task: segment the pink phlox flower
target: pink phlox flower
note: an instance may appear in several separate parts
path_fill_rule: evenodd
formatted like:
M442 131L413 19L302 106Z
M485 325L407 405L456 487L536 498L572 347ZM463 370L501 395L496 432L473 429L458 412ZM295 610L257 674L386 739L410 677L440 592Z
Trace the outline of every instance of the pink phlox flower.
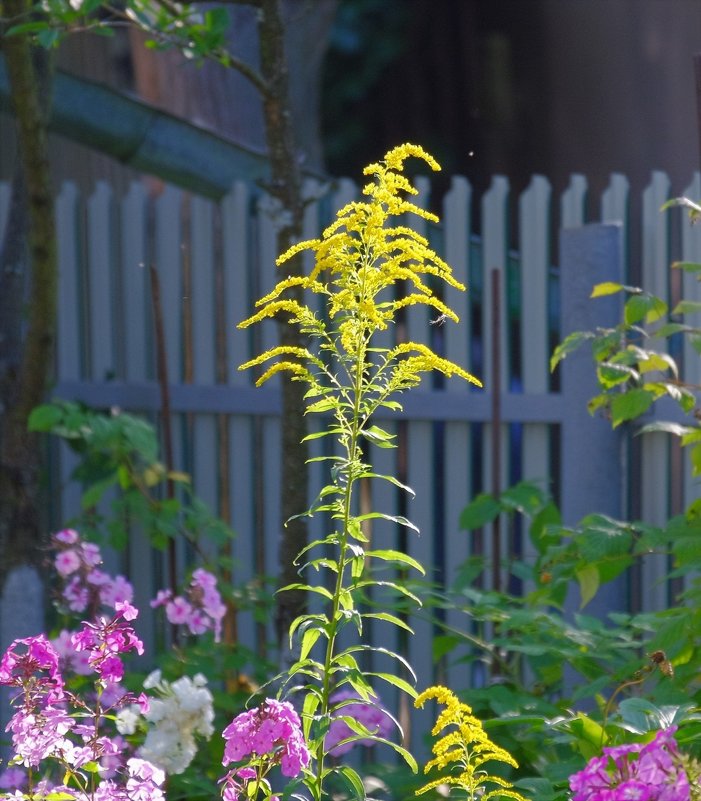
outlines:
M91 567L95 567L100 564L102 564L102 558L99 546L94 543L88 542L82 542L81 547L82 557L85 564Z
M118 575L113 579L102 586L100 590L100 599L104 605L116 608L118 603L133 601L134 591L132 584L122 575Z
M98 569L92 569L85 577L86 582L97 587L102 587L110 583L111 580L109 574L102 570Z
M574 794L571 801L690 801L690 788L688 778L680 760L674 734L676 727L672 726L667 729L658 731L653 740L645 744L637 743L603 748L603 756L592 758L584 769L570 776L570 788Z
M192 634L199 635L207 631L211 627L210 618L200 610L196 609L193 609L187 622L187 626Z
M86 610L89 602L89 592L87 588L81 581L79 577L74 576L63 589L62 596L70 611L81 613Z
M143 654L143 643L136 635L128 621L136 616L137 610L126 602L118 603L115 617L110 620L101 616L93 623L83 620L82 629L71 637L75 651L89 651L89 663L93 670L99 674L104 683L119 681L124 673L118 655L134 650L139 654Z
M74 573L80 568L81 562L79 555L72 549L61 551L56 555L54 562L54 566L58 573L64 578Z
M163 770L143 759L132 757L127 762L127 769L129 777L126 783L126 788L130 801L164 801L165 796L161 788L165 780L165 774Z
M240 714L223 730L223 736L226 741L223 762L224 766L239 761L252 754L258 757L268 756L270 764L280 764L281 772L289 778L297 776L309 763L310 755L301 730L301 724L298 714L289 702L281 702L274 699L266 699L258 708Z
M166 616L170 623L177 625L188 624L193 611L189 602L181 596L175 596L171 601L166 604Z
M57 542L68 545L72 545L78 542L79 538L78 532L72 529L65 529L55 533L53 537Z
M12 717L7 725L5 730L12 733L13 750L16 756L20 758L25 766L37 767L47 757L72 746L65 738L66 733L74 726L74 720L68 716L65 710L57 707L47 706L38 712L28 712L24 709L18 710Z
M36 636L13 641L0 660L0 685L26 688L31 680L34 699L43 698L42 703L52 704L62 700L64 684L59 665L60 655L43 633Z
M28 778L26 771L19 767L15 766L10 766L0 773L0 789L7 790L22 790L27 786Z
M173 597L173 592L169 589L162 589L157 592L156 598L150 601L151 608L157 608L161 606L165 606Z
M363 701L353 690L340 690L331 696L330 701L334 708L331 723L325 739L325 748L328 753L334 756L340 756L350 751L355 744L360 744L366 747L370 747L376 745L376 740L370 737L363 738L354 733L343 718L347 716L355 719L376 736L386 739L392 734L393 722L388 712L384 709L378 696L372 694L368 701Z
M89 675L92 671L88 659L88 654L85 652L79 652L75 650L72 641L72 633L64 629L51 641L60 658L59 666L62 672L72 672L78 675Z

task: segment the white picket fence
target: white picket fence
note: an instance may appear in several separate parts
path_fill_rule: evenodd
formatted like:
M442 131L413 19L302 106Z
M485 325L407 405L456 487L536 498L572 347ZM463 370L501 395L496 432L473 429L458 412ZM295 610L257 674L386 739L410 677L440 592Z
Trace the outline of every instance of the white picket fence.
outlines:
M264 323L254 335L235 327L275 282L274 224L264 198L253 188L239 183L220 205L168 187L157 199L149 198L142 184L133 185L126 197L115 197L108 186L100 183L91 197L81 198L72 184L62 187L57 203L60 273L56 397L82 400L106 410L115 407L159 420L160 399L156 376L149 264L158 268L175 436L175 468L192 473L196 494L216 511L227 513L236 532L234 582L277 573L277 546L280 534L280 394L278 381L256 390L250 372L239 372L236 366L276 341L275 323ZM586 215L586 178L577 174L557 202L546 179L537 175L519 198L511 198L507 178L496 176L487 192L476 200L466 179L456 176L442 201L441 228L421 225L460 279L471 287L466 295L451 290L445 299L462 319L459 325L433 325L425 309L411 308L405 321L408 339L431 342L452 360L479 374L486 387L481 393L455 380L406 394L403 413L382 423L401 434L402 448L373 452L376 471L401 476L418 494L404 511L423 533L420 538L378 523L371 534L377 547L404 547L427 568L429 577L449 581L470 551L470 538L458 525L459 513L476 491L504 487L517 477L546 481L555 474L554 488L567 485L567 474L586 475L577 447L563 451L564 431L574 410L583 408L591 386L570 386L556 392L547 366L559 312L566 332L571 308L584 308L595 324L598 305L585 299L597 276L575 275L582 297L558 297L564 264L558 265L557 232L591 222ZM634 226L628 218L632 200L625 177L615 174L600 201L599 221L621 223L626 252L640 255L643 286L669 298L671 260L701 260L701 231L690 226L679 211L659 213L660 205L673 193L701 197L698 174L689 186L672 190L664 173L655 173L642 196L642 216ZM668 441L657 435L644 440L639 515L653 523L699 494L695 483L670 469ZM134 537L129 546L126 568L136 584L138 604L145 609L162 566L144 538ZM54 517L57 525L77 513L81 489L67 480L76 459L61 447L55 465ZM434 628L427 615L412 618L415 634L405 649L424 687L436 677L430 646ZM355 185L343 179L306 211L306 235L316 236L336 208L354 196ZM372 508L397 513L399 496L381 483L372 488ZM256 649L260 633L250 615L241 615L237 627L242 642ZM578 491L587 511L601 511L596 488L583 481ZM654 572L646 576L645 598L664 603L663 589L653 587ZM698 356L683 352L686 374L699 382ZM458 689L470 682L460 667L448 668L447 679ZM471 234L472 203L480 202L482 225L477 237ZM585 421L573 433L586 443L589 424L608 431L605 421ZM323 484L322 465L310 466L313 489ZM0 222L6 217L8 188L0 185ZM386 647L405 647L384 632L376 635ZM420 178L421 202L428 203L429 182ZM627 467L619 462L603 468L621 476ZM467 625L458 613L447 613L450 625ZM685 293L699 295L699 288L685 277ZM322 520L311 521L310 537L319 536ZM499 448L493 447L494 421L499 425ZM682 491L669 483L673 474L683 483ZM513 250L508 239L513 227L517 233ZM599 274L615 280L604 263ZM484 531L484 547L490 550L490 533ZM497 303L492 295L495 280L499 287ZM496 407L493 388L501 387ZM154 623L145 622L147 637Z

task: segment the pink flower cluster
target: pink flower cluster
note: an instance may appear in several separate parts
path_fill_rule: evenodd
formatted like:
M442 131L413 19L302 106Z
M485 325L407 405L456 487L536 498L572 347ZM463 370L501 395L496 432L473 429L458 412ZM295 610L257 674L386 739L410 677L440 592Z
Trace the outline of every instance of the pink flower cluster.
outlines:
M368 747L375 745L375 739L369 737L363 738L354 733L343 718L350 717L362 724L369 731L378 737L388 738L392 732L393 724L391 717L382 705L378 696L373 696L367 701L363 701L354 691L346 690L340 690L330 697L330 702L334 707L333 718L325 739L325 749L331 756L339 756L345 754L357 743Z
M674 726L657 732L653 740L645 744L639 743L603 748L603 756L593 757L583 770L571 776L569 782L573 794L572 801L690 801L690 787L687 775L682 765L674 735L677 727Z
M251 765L231 770L222 778L224 801L236 801L247 797L246 784L254 778L262 778L271 767L278 764L283 775L290 778L297 777L309 763L310 755L302 733L299 716L290 703L268 698L257 708L240 714L224 729L223 736L226 741L223 760L224 766L247 759L257 766L258 770Z
M201 568L194 570L186 596L174 595L172 590L161 590L150 604L154 608L164 606L168 621L174 625L186 625L192 634L201 634L210 629L214 631L215 642L219 642L221 638L222 619L227 611L216 585L216 576Z
M91 613L96 613L101 606L115 608L116 602L133 601L133 587L125 577L120 575L112 577L98 567L103 561L99 547L93 543L82 541L78 533L72 529L64 529L53 535L52 544L56 551L54 566L63 584L60 591L62 604L73 612L82 613L89 609Z
M116 603L116 615L111 619L99 617L93 622L83 621L81 630L72 636L72 643L76 651L88 653L88 664L99 676L103 686L111 682L120 682L124 674L124 665L119 655L134 650L139 654L143 654L143 643L136 635L130 623L138 616L138 610L126 601Z
M93 623L84 622L81 631L72 636L73 648L87 652L90 669L98 674L97 683L104 690L98 693L99 702L93 710L84 699L66 689L60 668L60 654L44 635L15 640L0 659L0 685L16 688L17 692L12 701L14 712L5 730L11 733L14 762L35 769L46 760L53 760L61 766L61 775L67 775L97 761L103 763L103 782L95 793L96 798L144 801L164 801L160 786L164 779L161 771L143 760L131 760L127 765L127 776L118 784L107 779L123 762L122 754L127 745L122 738L104 736L100 728L107 712L128 704L139 704L145 712L148 708L147 697L126 692L114 693L110 688L123 674L120 654L133 650L142 651L142 647L130 624L138 612L129 603L118 603L114 619L97 618ZM53 786L48 776L35 791L40 794L54 789L63 797L84 799L82 792L60 785ZM8 770L2 776L3 786L21 788L21 778Z

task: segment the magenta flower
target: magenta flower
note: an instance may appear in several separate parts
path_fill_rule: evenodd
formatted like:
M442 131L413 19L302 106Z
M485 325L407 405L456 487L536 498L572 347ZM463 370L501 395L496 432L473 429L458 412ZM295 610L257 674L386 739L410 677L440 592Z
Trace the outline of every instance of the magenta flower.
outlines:
M690 787L688 778L681 761L674 735L677 727L673 726L657 732L653 740L647 743L637 743L604 748L602 756L593 757L583 770L572 775L569 780L570 788L573 792L572 801L690 801Z
M355 734L343 719L344 715L355 719L376 736L386 739L392 734L393 723L389 713L385 710L377 696L373 695L367 702L362 700L353 690L340 690L330 697L330 703L335 706L332 716L332 721L325 739L325 749L331 756L340 756L351 750L354 745L358 744L368 747L375 745L376 741L370 737L362 738ZM341 742L349 738L356 738L346 742Z
M25 688L32 678L32 689L35 699L42 698L41 705L55 703L62 700L64 683L59 668L59 655L43 633L38 636L14 640L0 661L0 685Z
M257 708L240 714L224 729L223 736L226 741L223 762L225 766L248 758L259 759L263 758L268 766L279 764L283 775L293 779L309 764L310 755L302 733L300 720L297 713L289 702L282 702L268 698Z
M56 556L54 563L54 565L57 571L62 577L66 577L79 569L81 562L80 558L75 550L69 549L59 552Z
M75 530L71 529L64 529L54 534L54 539L58 542L63 544L70 545L77 543L79 539L79 535Z
M143 654L143 643L136 635L129 622L137 616L138 612L129 602L118 602L114 619L98 618L93 624L83 620L82 629L72 636L72 644L76 651L88 651L88 664L98 673L103 684L120 681L123 675L123 667L119 655L134 650L139 654Z
M154 608L164 605L168 621L174 625L182 625L187 626L191 634L199 635L208 630L213 630L215 642L219 642L221 638L222 620L226 612L226 608L217 589L215 576L202 568L198 568L194 571L186 596L174 595L171 590L160 590L150 605Z

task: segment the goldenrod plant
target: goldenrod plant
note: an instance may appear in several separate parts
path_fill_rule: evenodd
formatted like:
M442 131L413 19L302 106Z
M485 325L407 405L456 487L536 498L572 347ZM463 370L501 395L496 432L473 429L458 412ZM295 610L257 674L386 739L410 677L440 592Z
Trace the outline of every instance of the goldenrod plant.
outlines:
M487 801L492 798L508 798L525 801L524 797L514 789L512 783L500 776L491 774L481 766L489 762L497 762L516 768L518 764L509 752L492 742L485 731L480 720L473 715L471 707L460 701L452 691L442 686L431 686L415 699L415 706L422 708L427 701L434 700L446 707L439 714L431 734L438 738L432 748L433 758L425 764L424 772L428 773L435 769L442 773L416 791L418 796L441 786L463 792L466 801Z
M477 378L420 343L405 342L382 348L373 341L376 334L394 323L398 312L409 305L425 305L443 318L457 322L457 315L434 293L431 283L440 280L462 291L465 287L453 277L451 269L429 246L427 239L397 219L411 214L436 222L438 217L406 199L418 192L403 173L405 160L412 156L424 160L433 171L441 168L421 147L407 143L388 152L382 162L369 165L363 172L372 179L362 190L365 199L346 204L320 238L298 243L278 258L280 266L302 251L313 251L316 262L308 275L283 278L271 292L257 302L258 311L239 325L242 329L265 319L280 317L309 337L310 347L280 345L243 364L240 369L269 364L256 383L261 384L281 371L289 373L293 381L306 381L306 414L324 414L329 423L306 438L333 437L339 446L334 455L314 457L331 462L330 480L306 514L327 513L334 527L323 539L309 543L297 558L301 581L285 588L305 591L325 599L325 611L300 615L290 626L290 646L297 642L300 656L286 676L288 687L304 681L303 726L314 756L305 781L315 801L322 798L324 778L333 770L341 774L358 797L365 798L360 777L346 765L327 766L327 733L332 721L344 720L357 739L388 742L416 769L412 755L366 727L330 698L343 687L365 703L376 703L371 680L385 681L416 697L412 684L392 673L365 673L357 658L371 647L362 643L362 628L368 618L408 629L403 619L389 611L361 611L358 600L376 585L420 603L401 581L379 581L369 569L375 563L423 572L422 566L408 555L395 550L374 550L361 525L370 518L382 518L415 529L407 519L377 511L355 514L355 492L360 479L386 480L414 494L393 476L375 474L364 452L365 442L382 448L394 447L393 436L372 422L374 413L382 407L400 411L401 405L391 397L420 383L422 373L434 370L481 386ZM289 290L298 287L324 299L325 313L289 297ZM349 624L357 629L359 644L340 649L338 633ZM330 590L322 580L311 585L305 575L310 570L331 576ZM402 672L412 670L398 654L390 654Z

